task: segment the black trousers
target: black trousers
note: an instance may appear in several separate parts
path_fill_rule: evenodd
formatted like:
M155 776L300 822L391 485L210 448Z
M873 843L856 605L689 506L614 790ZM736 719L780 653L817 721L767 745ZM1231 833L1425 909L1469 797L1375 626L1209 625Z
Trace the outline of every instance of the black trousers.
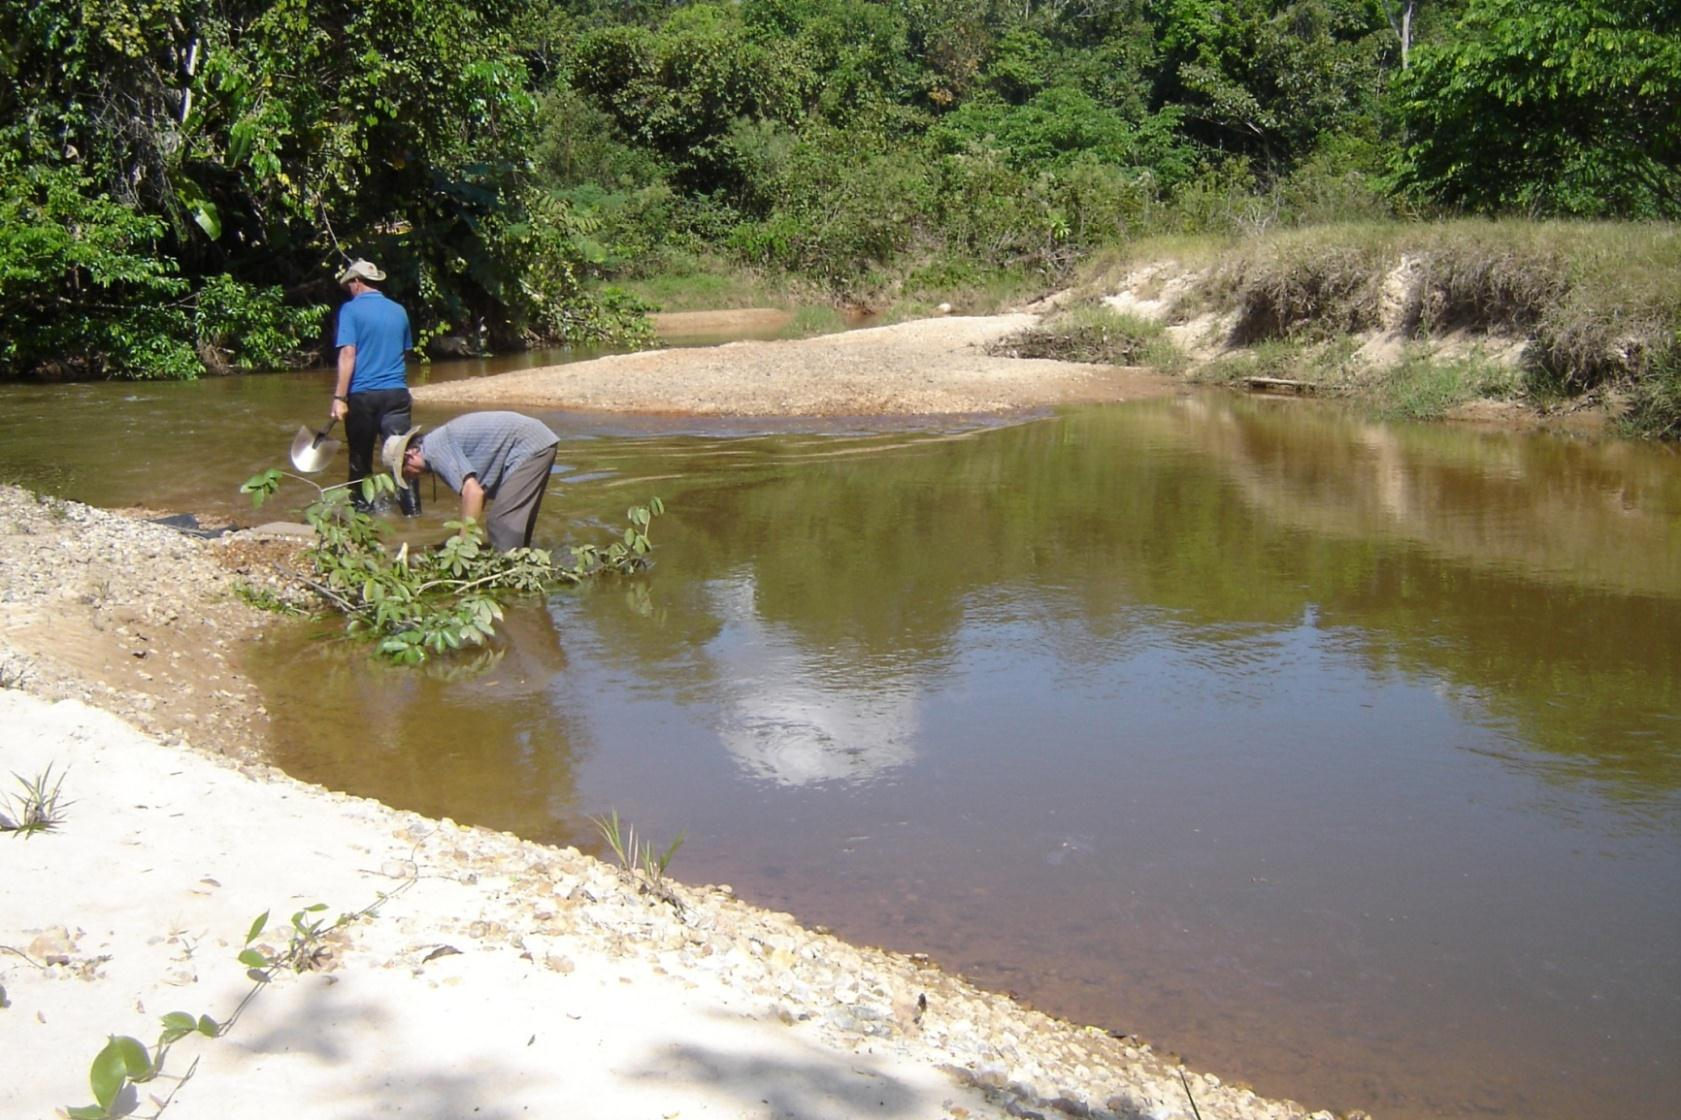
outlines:
M408 390L404 388L350 393L347 401L348 411L345 422L349 467L349 482L356 483L374 472L376 455L385 438L405 431L412 425L411 416L412 400ZM405 491L399 490L399 500L404 513L414 515L420 512L418 490L412 485Z

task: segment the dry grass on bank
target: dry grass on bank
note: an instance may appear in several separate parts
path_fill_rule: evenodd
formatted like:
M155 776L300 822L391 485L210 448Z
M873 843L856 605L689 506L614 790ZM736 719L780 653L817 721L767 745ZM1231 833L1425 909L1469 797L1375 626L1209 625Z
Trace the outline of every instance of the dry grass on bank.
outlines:
M1467 396L1517 392L1532 404L1610 395L1626 398L1628 419L1643 435L1681 435L1681 229L1671 224L1465 221L1426 224L1325 225L1240 240L1177 238L1146 240L1091 262L1078 285L1088 304L1121 291L1169 324L1214 323L1219 361L1199 363L1199 375L1229 380L1251 365L1380 393L1394 384L1438 383L1422 412L1438 411ZM1346 339L1386 335L1392 343L1381 361L1346 345ZM1520 377L1505 377L1496 370L1500 350L1513 352Z

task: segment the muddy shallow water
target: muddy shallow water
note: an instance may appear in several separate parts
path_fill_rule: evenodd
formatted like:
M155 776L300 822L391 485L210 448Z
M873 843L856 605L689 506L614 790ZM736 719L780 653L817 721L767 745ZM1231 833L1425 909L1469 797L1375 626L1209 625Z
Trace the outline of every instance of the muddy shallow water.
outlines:
M1617 1115L1681 1096L1681 971L1672 954L1681 896L1681 461L1664 449L1362 422L1299 403L1197 398L1078 410L1008 426L920 425L889 432L686 428L679 422L546 416L566 438L540 535L571 540L607 531L630 504L657 492L672 511L655 525L660 567L645 581L599 586L514 611L495 650L421 673L388 671L308 625L264 648L251 666L278 721L278 760L297 775L422 811L596 848L589 817L614 809L657 841L685 833L673 870L861 939L919 952L1053 1012L1145 1036L1202 1067L1276 1095L1388 1117ZM69 497L253 519L231 487L278 458L318 387L305 377L186 386L58 389L75 407L7 389L0 470ZM437 533L452 503L442 491L413 535Z

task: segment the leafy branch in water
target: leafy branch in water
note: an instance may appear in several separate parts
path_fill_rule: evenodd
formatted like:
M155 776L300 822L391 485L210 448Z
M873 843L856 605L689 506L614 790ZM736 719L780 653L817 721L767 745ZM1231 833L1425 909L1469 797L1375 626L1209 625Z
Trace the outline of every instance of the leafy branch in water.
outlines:
M272 468L249 479L240 488L258 506L277 491L283 478L293 477L317 487L318 497L303 511L317 538L306 553L313 575L304 581L316 594L347 617L350 632L372 639L381 655L401 664L418 664L431 656L485 643L502 617L501 598L510 593L537 592L559 585L572 585L602 574L635 574L651 566L651 520L665 511L659 498L627 510L628 525L620 538L602 546L590 544L570 547L568 562L558 562L548 550L522 547L501 553L489 546L481 528L471 519L446 523L453 534L434 549L412 550L406 543L392 555L383 544L385 526L354 503L345 485L325 487ZM392 478L378 473L360 481L361 496L367 505L396 490Z

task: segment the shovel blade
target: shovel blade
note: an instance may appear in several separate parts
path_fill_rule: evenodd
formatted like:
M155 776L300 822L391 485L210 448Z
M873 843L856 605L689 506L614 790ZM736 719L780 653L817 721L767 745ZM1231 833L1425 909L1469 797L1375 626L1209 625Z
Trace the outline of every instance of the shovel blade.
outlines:
M301 425L291 444L290 457L295 468L304 473L316 473L328 466L340 446L339 441L325 437L325 431L315 432Z

